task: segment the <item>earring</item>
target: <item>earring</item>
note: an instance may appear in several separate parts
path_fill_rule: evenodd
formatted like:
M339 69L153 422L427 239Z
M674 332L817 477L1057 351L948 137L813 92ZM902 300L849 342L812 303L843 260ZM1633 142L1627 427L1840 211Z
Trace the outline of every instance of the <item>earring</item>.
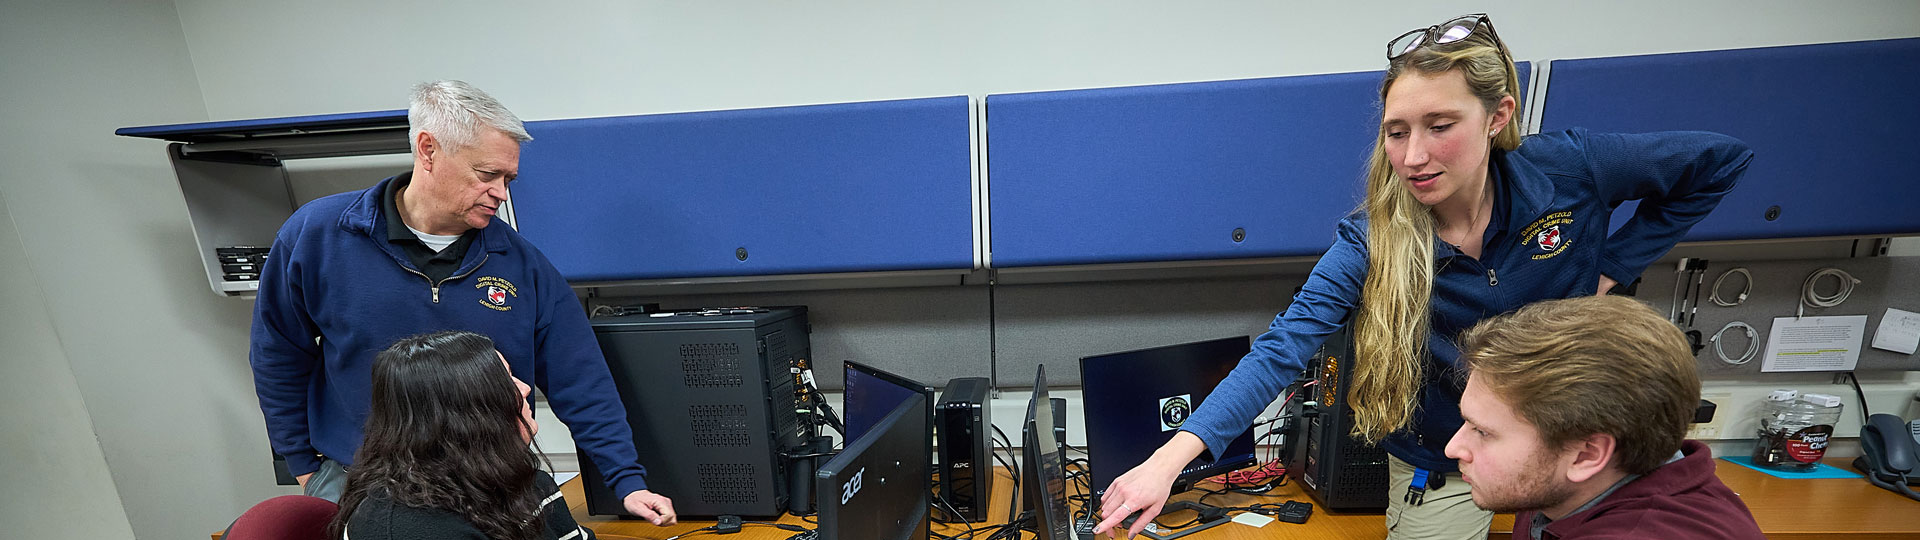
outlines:
M1498 130L1493 130L1489 132L1489 138L1493 138L1493 137L1497 136Z

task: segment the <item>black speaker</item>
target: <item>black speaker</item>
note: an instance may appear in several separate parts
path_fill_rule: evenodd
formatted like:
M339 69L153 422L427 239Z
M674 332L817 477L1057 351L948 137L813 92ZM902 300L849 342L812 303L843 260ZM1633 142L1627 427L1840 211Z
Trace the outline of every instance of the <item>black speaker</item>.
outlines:
M1351 434L1354 414L1348 402L1354 349L1350 324L1329 337L1311 361L1307 373L1295 385L1311 380L1319 382L1304 392L1297 392L1295 399L1287 404L1287 412L1295 416L1288 437L1288 472L1324 509L1348 511L1372 511L1386 509L1389 477L1386 451ZM1316 406L1305 406L1306 401L1315 401Z

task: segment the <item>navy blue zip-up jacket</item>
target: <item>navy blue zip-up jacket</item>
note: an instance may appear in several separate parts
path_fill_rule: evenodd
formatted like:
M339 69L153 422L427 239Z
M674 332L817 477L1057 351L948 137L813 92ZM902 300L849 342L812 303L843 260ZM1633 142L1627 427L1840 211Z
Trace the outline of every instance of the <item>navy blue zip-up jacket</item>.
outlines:
M363 438L362 430L370 409L371 369L376 354L405 336L449 330L470 331L490 337L517 377L540 387L558 418L568 425L579 448L587 453L619 497L646 488L625 411L583 309L562 276L544 256L513 229L498 219L481 229L457 271L438 284L431 283L388 238L382 199L391 177L366 190L327 196L304 205L280 228L263 268L251 332L250 356L256 387L274 452L286 457L291 474L298 475L318 470L320 455L350 465Z
M1470 258L1437 237L1425 384L1409 428L1389 436L1382 443L1389 453L1417 467L1450 473L1458 468L1444 453L1446 443L1463 422L1458 407L1461 390L1452 373L1459 351L1453 338L1479 321L1535 301L1594 294L1601 274L1624 284L1633 282L1650 263L1669 250L1732 189L1753 155L1743 142L1723 135L1700 132L1606 134L1575 130L1529 136L1516 151L1493 150L1488 174L1496 186L1496 209L1486 230L1481 259ZM1198 436L1215 457L1296 377L1326 337L1340 328L1360 300L1367 269L1367 217L1361 211L1339 222L1335 243L1319 261L1292 302L1254 342L1251 351L1191 416L1182 428ZM1609 237L1608 218L1617 205L1629 200L1641 200L1634 217Z

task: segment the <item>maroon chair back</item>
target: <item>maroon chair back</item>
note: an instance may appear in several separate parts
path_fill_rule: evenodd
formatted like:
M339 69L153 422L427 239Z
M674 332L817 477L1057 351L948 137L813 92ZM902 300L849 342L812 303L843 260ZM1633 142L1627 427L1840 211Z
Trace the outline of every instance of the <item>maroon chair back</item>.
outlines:
M339 509L335 503L320 498L302 495L286 495L268 499L255 505L245 512L228 528L222 540L325 540L327 527Z

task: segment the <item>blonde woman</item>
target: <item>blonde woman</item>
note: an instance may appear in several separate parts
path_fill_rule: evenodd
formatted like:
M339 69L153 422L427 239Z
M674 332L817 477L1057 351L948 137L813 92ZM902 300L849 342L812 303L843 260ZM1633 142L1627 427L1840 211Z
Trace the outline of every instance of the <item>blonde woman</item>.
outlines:
M1512 58L1485 14L1474 14L1407 32L1389 42L1378 139L1370 161L1365 206L1339 223L1337 237L1292 303L1173 438L1144 463L1117 479L1102 496L1098 533L1137 535L1161 509L1175 475L1194 458L1220 451L1293 379L1324 338L1351 320L1357 349L1350 401L1355 410L1357 434L1384 447L1390 455L1388 538L1485 538L1493 515L1474 506L1444 445L1462 424L1459 409L1461 390L1451 373L1460 354L1453 337L1476 322L1535 301L1596 294L1633 280L1714 208L1743 172L1752 154L1741 141L1713 133L1600 134L1577 130L1522 137L1514 122L1518 84ZM1613 208L1628 200L1641 200L1635 217L1609 236L1608 219ZM1126 531L1115 526L1135 512L1141 516Z

